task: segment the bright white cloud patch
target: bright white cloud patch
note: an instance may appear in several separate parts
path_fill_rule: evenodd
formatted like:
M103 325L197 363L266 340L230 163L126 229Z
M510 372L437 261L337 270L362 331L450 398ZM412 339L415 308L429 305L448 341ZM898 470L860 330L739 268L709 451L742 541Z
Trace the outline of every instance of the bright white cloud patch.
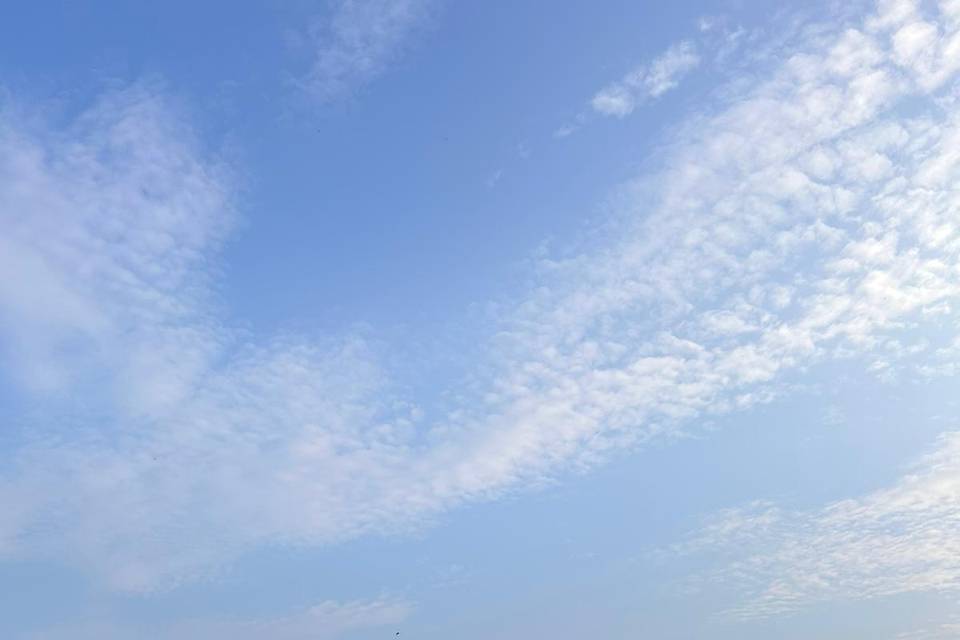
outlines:
M636 68L619 81L603 89L594 96L591 103L594 110L603 115L622 117L631 114L637 106L650 99L655 99L678 86L681 79L700 64L700 58L693 43L685 41L671 47L650 63Z
M333 5L331 16L317 25L310 34L314 49L313 60L310 70L298 82L308 95L323 104L346 97L356 89L378 77L405 49L411 36L422 26L434 4L433 0L337 0Z
M421 416L418 398L401 398L373 349L360 338L246 337L222 320L210 295L218 247L233 218L230 181L159 94L138 88L109 95L65 128L30 120L7 109L0 125L0 209L4 268L30 277L3 283L0 296L5 362L46 411L3 471L0 552L61 558L98 572L119 589L153 589L206 574L245 549L270 541L312 545L407 526L457 504L526 486L569 466L594 464L613 450L675 432L695 418L750 406L778 394L783 376L824 359L881 354L893 362L901 336L919 328L957 322L960 238L957 153L960 121L951 109L960 34L952 3L926 15L887 4L861 23L821 29L798 48L786 50L752 82L736 84L712 110L681 129L663 155L661 169L623 188L618 196L623 223L603 247L572 258L541 260L537 286L491 329L492 362L480 363L471 385L445 415ZM667 90L681 64L646 67L641 84L648 94ZM911 39L929 37L928 23L937 35L921 56ZM908 98L909 116L897 109Z
M938 592L960 590L960 442L960 434L951 433L944 435L937 451L919 462L913 471L893 486L859 498L840 501L811 512L788 512L765 503L725 512L701 532L687 548L725 549L735 557L713 577L728 590L738 585L744 592L744 603L731 612L736 616L754 618L791 612L817 602L869 599L918 591ZM903 637L941 637L933 631Z

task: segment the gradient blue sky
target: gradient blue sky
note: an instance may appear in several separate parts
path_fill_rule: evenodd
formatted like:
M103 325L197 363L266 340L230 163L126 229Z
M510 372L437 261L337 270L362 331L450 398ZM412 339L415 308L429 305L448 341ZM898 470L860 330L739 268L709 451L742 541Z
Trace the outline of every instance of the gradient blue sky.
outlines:
M960 637L960 80L960 1L642 3L638 2L456 3L439 0L297 0L292 2L28 3L6 7L0 37L0 637L22 640L389 638L635 638L939 640Z

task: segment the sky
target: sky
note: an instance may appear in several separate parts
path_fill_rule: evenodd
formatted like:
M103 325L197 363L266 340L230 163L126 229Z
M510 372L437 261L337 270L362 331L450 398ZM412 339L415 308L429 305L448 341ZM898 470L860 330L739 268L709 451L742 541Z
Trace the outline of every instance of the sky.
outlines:
M813 1L703 0L681 3L601 1L458 3L447 0L336 0L70 3L42 0L8 7L0 24L0 637L16 640L290 640L422 638L950 640L960 631L960 0Z

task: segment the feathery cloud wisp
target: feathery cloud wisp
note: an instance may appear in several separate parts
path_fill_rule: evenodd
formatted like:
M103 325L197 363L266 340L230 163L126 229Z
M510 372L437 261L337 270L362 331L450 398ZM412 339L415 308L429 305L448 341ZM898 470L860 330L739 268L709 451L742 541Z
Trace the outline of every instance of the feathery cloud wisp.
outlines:
M684 41L672 46L650 63L636 68L619 81L598 92L591 101L592 108L602 115L622 117L630 114L637 106L650 99L655 99L678 86L681 78L700 65L700 58L692 42Z
M313 46L313 61L307 74L298 80L298 85L313 99L321 103L330 103L348 96L355 90L379 76L407 47L410 39L428 17L434 2L430 0L336 0L331 18L314 27L309 36Z

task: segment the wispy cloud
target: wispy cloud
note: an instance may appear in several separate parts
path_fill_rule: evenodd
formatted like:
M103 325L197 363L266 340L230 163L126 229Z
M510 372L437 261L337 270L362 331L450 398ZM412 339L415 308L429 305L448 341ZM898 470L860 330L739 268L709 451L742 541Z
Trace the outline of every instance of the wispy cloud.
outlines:
M491 330L490 355L446 412L425 416L417 407L431 400L401 395L377 350L361 337L247 336L224 320L213 295L219 246L233 224L235 189L217 157L202 147L160 91L136 88L109 94L64 128L6 109L0 117L0 216L5 229L0 254L5 272L24 275L0 284L0 316L6 365L43 409L1 475L0 551L14 555L46 555L82 565L122 589L154 589L201 576L253 545L271 541L313 545L411 526L452 506L536 484L565 468L594 465L616 450L680 432L691 419L751 406L782 392L783 376L824 359L891 353L890 342L919 327L955 322L960 288L958 202L960 119L940 105L952 95L960 35L957 7L945 3L921 52L907 43L933 18L884 6L859 24L819 28L816 38L779 53L778 62L749 82L739 82L705 113L678 130L658 169L625 186L615 197L621 222L600 247L566 259L542 258L529 294L508 307ZM909 97L910 116L895 108Z
M639 66L626 75L619 81L598 92L591 101L592 108L601 115L623 117L632 113L637 106L648 100L657 98L678 86L681 79L700 64L700 58L693 43L689 41L684 41L672 46L650 63Z
M920 461L911 472L893 486L858 498L839 501L817 510L790 512L765 503L722 513L693 539L687 548L723 550L735 556L711 578L721 582L727 590L740 586L744 603L730 612L745 619L788 613L817 602L862 600L913 592L960 591L960 537L956 534L960 520L960 435L954 432L944 435L936 452ZM932 631L928 634L907 635L901 637L940 637Z
M960 622L954 621L943 623L913 631L901 633L896 636L895 640L952 640L960 636Z
M297 81L299 86L313 99L321 103L329 103L349 96L357 89L375 79L409 47L411 37L423 27L436 3L432 0L336 0L332 5L331 15L315 24L308 36L313 52L313 60L309 71Z
M0 116L0 143L5 157L0 161L0 207L5 232L0 240L0 262L5 273L18 275L0 282L0 306L7 356L15 362L14 372L33 389L75 389L92 367L118 373L90 384L124 380L124 398L139 411L149 412L150 407L174 401L193 383L193 374L207 368L217 328L204 322L210 299L209 251L215 251L233 225L232 184L224 165L214 157L201 154L192 133L162 100L163 87L143 84L131 90L108 94L65 130L54 130L17 112L18 105L7 104Z

